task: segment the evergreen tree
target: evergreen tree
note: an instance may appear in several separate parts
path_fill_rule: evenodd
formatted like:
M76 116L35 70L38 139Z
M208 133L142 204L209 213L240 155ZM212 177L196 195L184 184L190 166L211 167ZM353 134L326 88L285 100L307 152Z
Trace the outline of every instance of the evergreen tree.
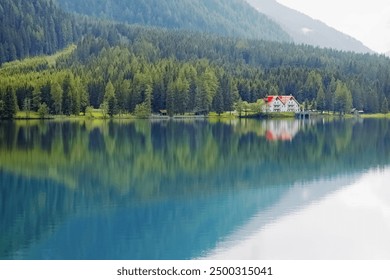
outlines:
M5 117L5 110L4 112L5 106L4 101L0 99L0 119L4 119Z
M46 104L49 109L53 108L53 101L51 97L51 83L50 81L46 81L40 88L41 98L41 102Z
M49 114L49 109L47 105L45 104L47 103L43 103L39 105L38 111L37 111L40 118L42 119L46 118Z
M352 107L352 95L346 84L341 82L342 81L337 81L337 84L335 94L335 110L341 114L349 113L351 111Z
M174 106L174 110L176 114L183 114L186 112L187 108L189 87L189 83L188 82L184 76L182 76L178 78L174 84L174 101L175 105Z
M386 114L389 112L389 106L388 101L386 97L384 97L382 102L381 105L381 113Z
M64 114L69 116L72 112L72 97L74 89L73 78L71 75L67 74L65 77L65 79L63 81L62 90L63 88L62 103L62 109Z
M219 89L215 97L214 96L213 105L213 110L219 115L224 112L224 102L223 97L224 97L222 93L221 89Z
M197 90L196 97L196 108L198 112L207 113L210 111L213 99L217 92L219 86L218 81L216 77L214 72L208 66L205 71L198 80Z
M318 91L316 101L317 107L316 105L318 111L324 111L326 108L326 99L324 90L322 86L321 86Z
M166 106L167 112L169 116L173 116L175 113L175 102L174 98L175 92L175 87L173 81L170 81L168 84L167 89Z
M369 113L376 113L380 111L379 97L376 91L372 89L370 89L370 90L366 96L366 104L365 111Z
M54 82L51 87L51 97L53 101L53 110L56 115L62 114L62 105L63 95L63 91L59 83L58 82Z
M12 87L8 86L6 89L4 96L4 103L2 113L3 118L8 119L12 119L16 115L17 105L16 96L14 90L13 91Z
M26 118L29 118L30 117L31 105L31 101L27 96L24 100L23 109L24 110L26 114Z
M32 103L31 101L32 109L35 111L37 111L42 101L40 87L36 86L33 91L32 96Z
M114 86L110 80L107 84L105 91L104 100L107 104L107 112L110 117L113 117L116 113L117 100L116 99Z
M318 92L322 86L323 84L321 75L315 71L310 71L310 72L307 78L306 82L304 86L304 92L305 98L310 99L308 100L313 100L315 99Z

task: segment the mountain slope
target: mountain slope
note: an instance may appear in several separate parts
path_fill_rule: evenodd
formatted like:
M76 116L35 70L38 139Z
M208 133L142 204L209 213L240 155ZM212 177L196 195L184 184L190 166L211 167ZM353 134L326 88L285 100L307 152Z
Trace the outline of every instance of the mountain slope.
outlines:
M170 0L85 0L81 1L77 0L57 0L60 6L70 11L91 16L133 24L162 27L172 29L182 29L212 33L227 36L231 36L278 41L291 41L291 39L283 29L277 24L264 15L259 13L243 0L182 0L180 1Z
M73 41L78 35L78 29L72 16L60 10L54 5L52 1L40 0L33 1L11 0L0 0L0 64L7 61L10 61L28 56L52 53L59 49L63 48Z
M352 51L362 53L373 53L373 51L366 47L359 41L326 25L320 21L312 19L312 18L297 11L280 4L274 0L245 0L260 12L268 16L278 23L293 39L296 43L300 43L346 51Z

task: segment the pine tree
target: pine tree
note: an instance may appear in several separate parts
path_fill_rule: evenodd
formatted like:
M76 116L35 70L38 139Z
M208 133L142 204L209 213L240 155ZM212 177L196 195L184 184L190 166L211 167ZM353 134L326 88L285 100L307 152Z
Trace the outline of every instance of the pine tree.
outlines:
M17 105L16 96L14 91L9 85L6 89L4 97L3 113L2 114L4 119L12 119L16 115Z
M213 105L213 109L218 115L222 115L220 114L223 113L224 109L224 97L222 93L221 89L219 89L215 97L214 96Z
M388 101L386 97L384 97L381 105L381 113L386 114L389 112L389 106Z
M41 119L42 119L46 118L49 114L49 109L47 105L45 104L47 103L43 103L41 104L40 104L37 112Z
M3 100L0 99L0 119L1 119L5 118L4 113L4 109L5 105Z
M343 114L347 113L351 111L353 102L352 97L351 91L348 88L346 84L340 81L337 81L337 84L335 94L335 110L341 114Z
M62 107L63 91L59 83L58 82L54 82L51 87L51 97L53 101L53 110L55 114L62 114Z
M63 91L62 100L62 109L64 114L69 116L72 112L72 98L74 85L73 82L73 77L69 74L65 76L62 87Z
M108 115L111 117L113 117L116 113L117 100L116 99L114 86L110 80L107 84L105 89L104 102L106 102L108 107L107 110Z
M322 86L321 86L318 91L316 101L317 106L317 110L322 111L324 111L326 108L326 99L324 90Z

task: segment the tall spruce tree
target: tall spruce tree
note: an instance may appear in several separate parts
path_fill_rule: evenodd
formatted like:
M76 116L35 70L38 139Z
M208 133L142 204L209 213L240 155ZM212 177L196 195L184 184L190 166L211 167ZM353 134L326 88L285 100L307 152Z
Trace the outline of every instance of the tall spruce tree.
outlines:
M107 84L105 89L104 102L106 102L108 107L107 110L108 110L108 114L111 118L112 117L116 114L117 108L117 102L115 94L115 89L111 81L110 80Z
M3 118L8 119L12 119L16 115L17 105L16 97L15 92L12 87L8 86L6 89L4 96L4 103L2 112Z

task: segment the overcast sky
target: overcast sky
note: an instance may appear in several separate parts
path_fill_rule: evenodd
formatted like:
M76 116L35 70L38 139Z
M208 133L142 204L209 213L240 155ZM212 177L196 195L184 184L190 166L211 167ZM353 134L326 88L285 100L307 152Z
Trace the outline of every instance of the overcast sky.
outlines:
M302 12L307 15L320 20L330 26L359 40L373 50L381 53L390 51L390 0L371 0L367 1L345 0L277 0L281 4Z

